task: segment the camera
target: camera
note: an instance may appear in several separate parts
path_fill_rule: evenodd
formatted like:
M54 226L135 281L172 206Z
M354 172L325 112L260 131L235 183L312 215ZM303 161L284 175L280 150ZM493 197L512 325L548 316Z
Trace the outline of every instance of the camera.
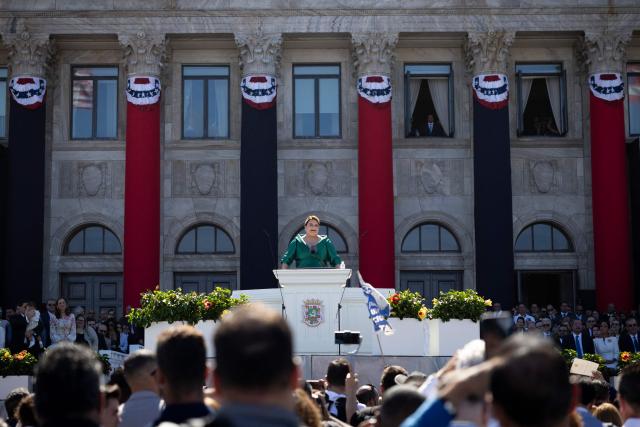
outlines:
M335 331L334 334L335 344L342 345L346 344L357 345L361 344L362 338L359 331L353 331L345 330L343 331Z

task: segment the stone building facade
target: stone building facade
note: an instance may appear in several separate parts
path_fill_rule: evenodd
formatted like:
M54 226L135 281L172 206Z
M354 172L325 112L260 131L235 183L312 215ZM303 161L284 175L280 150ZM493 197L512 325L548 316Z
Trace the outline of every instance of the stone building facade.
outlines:
M45 73L48 81L46 100L45 201L41 284L33 285L36 300L66 295L74 304L123 310L123 257L121 251L69 250L70 241L87 226L104 227L124 243L126 96L127 74L137 67L148 73L155 69L162 83L160 148L161 152L159 285L163 288L183 287L204 290L216 282L242 290L240 272L240 216L241 64L242 36L260 34L279 35L281 43L265 65L278 77L277 118L278 236L268 236L281 254L308 214L318 214L347 249L341 254L347 266L357 270L359 262L357 62L367 58L354 52L355 34L376 39L382 33L396 38L388 56L392 86L392 134L395 258L395 283L374 286L420 289L429 297L439 289L475 288L474 203L472 78L475 65L494 57L496 48L504 53L502 65L510 83L509 114L511 149L511 183L514 244L525 228L537 223L559 229L569 242L569 248L515 251L513 300L556 304L563 299L593 305L598 285L595 280L592 217L588 73L605 61L611 70L621 73L629 91L627 71L640 61L640 7L635 0L535 1L489 0L424 1L341 1L275 0L240 2L184 0L115 0L106 2L7 0L0 14L2 45L0 65L8 68L8 75ZM295 65L337 65L339 132L333 136L295 137ZM228 71L228 131L221 137L185 138L185 66L224 66ZM111 137L72 138L74 71L80 67L113 67L117 90L115 134ZM521 64L559 64L563 129L556 123L557 135L527 135L522 130L522 75L516 71ZM408 66L448 65L448 136L422 137L412 133L411 75ZM232 240L232 250L186 254L177 249L191 228L209 224L224 232ZM436 249L403 247L410 232L423 223L444 227ZM23 62L14 37L24 33L44 43L41 54ZM506 32L511 37L474 48L469 41L474 33ZM133 64L128 39L142 32L150 44ZM640 119L625 97L626 136L634 137L633 127ZM442 246L447 232L454 236L459 249L449 250ZM597 52L584 47L585 33L589 42L607 45ZM620 36L616 42L607 42L610 33ZM11 150L11 140L0 141Z

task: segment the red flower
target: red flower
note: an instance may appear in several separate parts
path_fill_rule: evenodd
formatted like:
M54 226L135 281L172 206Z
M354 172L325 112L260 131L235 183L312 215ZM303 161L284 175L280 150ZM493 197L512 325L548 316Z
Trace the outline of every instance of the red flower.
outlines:
M203 304L205 309L208 310L212 307L212 303L208 301L204 301Z
M399 295L398 294L394 294L393 296L392 294L391 301L394 305L395 304L399 303L400 299Z
M628 352L623 352L620 357L623 362L626 362L630 360L631 358L631 354Z

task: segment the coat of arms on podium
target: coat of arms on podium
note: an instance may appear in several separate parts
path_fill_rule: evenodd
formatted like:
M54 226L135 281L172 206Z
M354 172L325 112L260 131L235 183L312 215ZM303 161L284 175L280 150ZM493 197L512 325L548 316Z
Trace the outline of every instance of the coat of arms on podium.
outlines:
M303 301L303 308L302 306L303 314L303 323L311 327L316 327L320 325L324 320L324 306L321 300L317 299L308 299Z

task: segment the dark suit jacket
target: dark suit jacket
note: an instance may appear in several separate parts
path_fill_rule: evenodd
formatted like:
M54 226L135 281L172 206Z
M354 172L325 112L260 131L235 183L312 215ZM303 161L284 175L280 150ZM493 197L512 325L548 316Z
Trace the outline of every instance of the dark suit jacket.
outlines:
M626 334L621 334L619 338L619 348L620 352L634 352L634 347L630 335ZM640 345L640 334L638 334L638 340Z
M582 345L583 353L588 353L595 354L595 348L594 343L592 338L588 336L588 334L583 332L581 336ZM570 334L570 335L564 338L561 347L563 349L569 349L577 351L576 344L573 333Z
M9 320L12 329L12 333L11 342L9 347L12 353L17 353L21 351L26 348L25 343L24 345L26 327L28 323L24 315L18 314L14 314Z
M444 137L445 133L443 128L439 122L434 122L433 127L431 133L429 130L428 124L425 123L423 127L419 130L421 136L440 136Z

